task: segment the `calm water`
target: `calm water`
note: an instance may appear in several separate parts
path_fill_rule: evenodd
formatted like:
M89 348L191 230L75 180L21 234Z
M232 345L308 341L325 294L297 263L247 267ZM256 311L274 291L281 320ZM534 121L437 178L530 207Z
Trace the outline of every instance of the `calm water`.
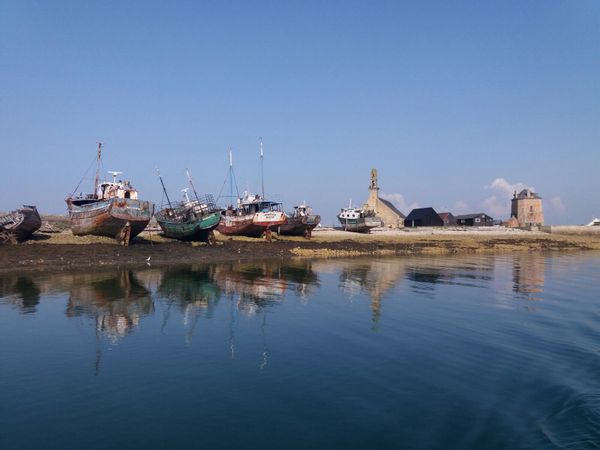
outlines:
M51 448L273 448L365 448L597 448L600 444L600 253L563 256L522 255L493 257L367 259L155 268L52 275L32 274L0 276L0 449Z

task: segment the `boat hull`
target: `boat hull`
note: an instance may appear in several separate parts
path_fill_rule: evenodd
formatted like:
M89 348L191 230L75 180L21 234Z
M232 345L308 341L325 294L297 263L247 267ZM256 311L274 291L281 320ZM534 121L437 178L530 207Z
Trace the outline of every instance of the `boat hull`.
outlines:
M151 202L139 200L114 198L78 206L67 199L71 229L74 235L93 235L111 237L116 239L124 245L128 245L130 240L142 232L149 222L154 212L154 206Z
M376 227L381 226L381 221L376 218L371 217L363 218L365 217L357 218L342 218L338 216L338 218L344 230L348 231L366 233L370 232L371 229Z
M12 212L0 218L0 231L3 231L14 237L18 241L23 241L27 239L36 231L41 227L41 218L35 206L24 206L23 208Z
M167 219L162 210L157 216L157 221L166 236L172 238L187 241L201 241L208 242L213 230L218 226L222 215L218 212L211 213L201 218L180 222Z
M277 228L287 222L287 217L284 212L276 211L270 211L266 212L259 212L255 214L253 218L253 222L256 226L261 227L265 230L269 229L273 230L277 230Z
M320 215L308 215L310 216L294 217L288 217L287 222L279 226L278 233L282 235L297 236L310 236L312 231L320 222Z
M261 237L264 233L266 228L262 226L256 225L253 221L254 214L246 215L241 216L233 215L228 215L222 216L217 229L222 235L230 236Z

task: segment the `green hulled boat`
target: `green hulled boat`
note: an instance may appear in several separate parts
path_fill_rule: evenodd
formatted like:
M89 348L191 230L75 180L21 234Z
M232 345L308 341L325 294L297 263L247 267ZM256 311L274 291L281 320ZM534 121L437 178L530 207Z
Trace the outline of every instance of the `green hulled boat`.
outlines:
M173 209L167 208L157 213L156 218L159 225L167 237L173 238L181 240L194 241L214 242L213 230L217 227L220 221L221 215L219 211L198 215L193 211L193 208L183 207Z
M181 240L190 241L203 241L213 245L215 241L213 230L218 226L221 218L221 211L216 205L212 196L208 194L203 197L198 197L191 178L188 173L190 183L194 191L195 199L191 201L187 193L187 189L183 189L184 195L184 201L175 204L171 203L163 183L162 178L160 178L168 203L168 207L161 210L156 214L156 220L163 231L165 236Z

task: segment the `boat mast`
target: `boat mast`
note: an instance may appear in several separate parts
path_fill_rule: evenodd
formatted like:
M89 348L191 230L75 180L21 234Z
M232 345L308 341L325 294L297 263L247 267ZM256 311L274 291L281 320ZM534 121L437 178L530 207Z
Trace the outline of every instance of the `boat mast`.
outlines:
M193 181L190 173L188 169L186 167L186 173L190 184L193 190L195 197L198 202L200 202L198 196L197 192L193 183Z
M96 167L96 173L94 185L94 195L97 199L98 195L98 186L100 177L100 173L101 155L102 143L98 142L97 162Z
M231 206L233 206L233 200L232 202L233 196L233 159L231 147L230 146L229 153L229 171L230 191L230 196Z
M260 152L261 172L261 179L262 197L263 201L265 199L264 180L264 157L263 146L262 137L259 137L260 145Z
M167 192L162 178L158 169L157 167L156 171L162 186L163 191L165 195L170 209L173 209Z

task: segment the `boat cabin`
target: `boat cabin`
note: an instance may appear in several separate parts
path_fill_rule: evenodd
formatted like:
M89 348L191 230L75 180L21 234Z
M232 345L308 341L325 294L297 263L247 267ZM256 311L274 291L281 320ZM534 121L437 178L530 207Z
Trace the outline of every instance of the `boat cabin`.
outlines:
M307 204L302 204L300 205L294 206L294 211L292 215L294 217L303 217L307 216L312 215L312 208L306 205Z
M366 215L364 210L356 208L342 208L340 213L338 217L341 219L356 219L365 217Z
M119 182L104 182L99 185L97 193L97 198L100 200L105 200L113 198L130 199L137 199L138 194L136 190L131 186L129 181L124 182L119 180Z
M248 215L261 212L282 211L282 204L278 202L263 200L260 195L256 194L245 193L243 198L238 198L238 206L235 212L232 206L228 207L224 215L233 215L235 214L239 216Z

